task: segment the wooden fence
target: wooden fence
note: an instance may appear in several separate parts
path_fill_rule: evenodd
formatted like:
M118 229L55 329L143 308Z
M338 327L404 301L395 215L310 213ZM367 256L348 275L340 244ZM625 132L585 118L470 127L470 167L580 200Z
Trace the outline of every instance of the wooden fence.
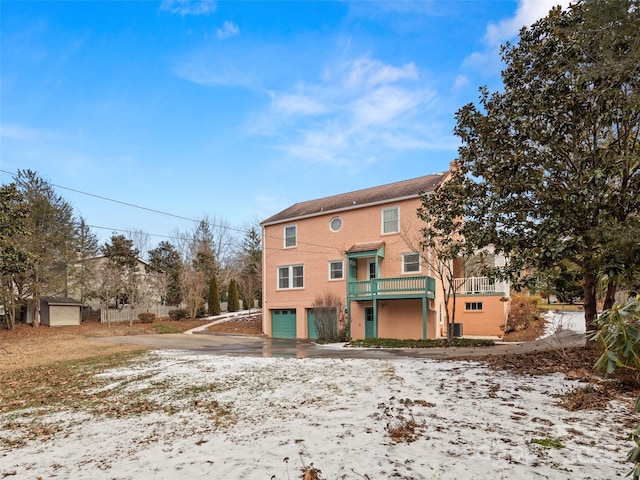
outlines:
M127 306L120 309L108 309L109 319L110 323L129 322L132 317L134 321L139 319L137 314L147 312L154 313L158 317L169 317L169 311L179 308L185 308L183 307L157 305L149 308L141 308L133 309ZM100 312L100 323L107 323L107 309L101 307ZM221 311L226 313L228 305L227 302L221 302ZM244 309L242 300L240 300L240 309ZM255 300L255 304L257 305L257 300Z
M159 305L148 308L139 308L133 309L130 307L124 307L121 309L108 309L108 318L111 323L127 322L131 319L138 320L138 314L146 312L154 313L158 317L168 317L168 312L177 308L174 306L163 306ZM101 308L100 313L100 323L107 323L107 308Z

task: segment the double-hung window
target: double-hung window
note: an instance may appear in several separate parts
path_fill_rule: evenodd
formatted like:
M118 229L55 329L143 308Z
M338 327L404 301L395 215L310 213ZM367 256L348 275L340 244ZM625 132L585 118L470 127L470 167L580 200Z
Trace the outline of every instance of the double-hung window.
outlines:
M344 262L341 260L337 261L329 261L329 280L340 280L344 278Z
M414 252L404 253L402 256L402 273L418 273L421 271L420 258L419 254Z
M286 248L297 247L297 229L296 225L291 225L284 228L284 247Z
M386 208L382 209L382 234L399 233L399 207L394 207L390 208Z
M278 267L278 289L289 289L304 288L304 265L290 265Z

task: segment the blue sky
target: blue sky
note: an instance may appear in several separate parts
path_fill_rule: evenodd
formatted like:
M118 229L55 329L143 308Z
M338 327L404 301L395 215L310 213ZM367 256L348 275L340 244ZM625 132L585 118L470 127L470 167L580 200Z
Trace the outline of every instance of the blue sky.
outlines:
M517 39L518 29L545 15L552 5L568 2L536 0L504 1L339 2L123 1L92 2L6 1L0 2L1 31L0 169L10 172L31 168L53 184L194 219L206 216L242 228L298 202L443 171L456 156L458 141L452 134L456 109L478 98L478 86L486 85L493 90L500 88L499 44ZM193 229L191 222L140 210L62 189L57 189L91 225L108 228L94 230L104 241L113 230L139 229L158 236ZM1 171L0 183L9 183L12 176ZM151 237L152 246L164 238Z

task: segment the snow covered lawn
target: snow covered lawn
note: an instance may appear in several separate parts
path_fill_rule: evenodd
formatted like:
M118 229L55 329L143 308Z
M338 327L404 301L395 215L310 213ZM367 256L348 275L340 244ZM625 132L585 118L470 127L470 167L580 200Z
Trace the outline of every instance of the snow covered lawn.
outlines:
M480 363L455 361L252 358L207 356L161 351L150 353L131 367L105 373L107 407L83 404L68 408L20 411L0 415L0 476L23 479L290 479L301 478L301 468L313 464L325 479L610 479L624 476L631 467L623 462L629 449L628 428L621 426L630 417L628 405L614 400L606 411L569 412L555 405L556 395L581 384L559 376L523 377L487 368ZM546 444L560 443L564 448L544 447L533 440Z

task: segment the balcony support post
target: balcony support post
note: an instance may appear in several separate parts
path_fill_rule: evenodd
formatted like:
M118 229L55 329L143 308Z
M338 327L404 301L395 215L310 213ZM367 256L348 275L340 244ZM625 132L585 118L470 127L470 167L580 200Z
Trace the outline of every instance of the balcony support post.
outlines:
M422 317L423 327L422 338L423 340L427 340L427 300L426 296L422 296Z
M375 295L373 298L373 322L374 338L378 338L378 305L377 298Z

